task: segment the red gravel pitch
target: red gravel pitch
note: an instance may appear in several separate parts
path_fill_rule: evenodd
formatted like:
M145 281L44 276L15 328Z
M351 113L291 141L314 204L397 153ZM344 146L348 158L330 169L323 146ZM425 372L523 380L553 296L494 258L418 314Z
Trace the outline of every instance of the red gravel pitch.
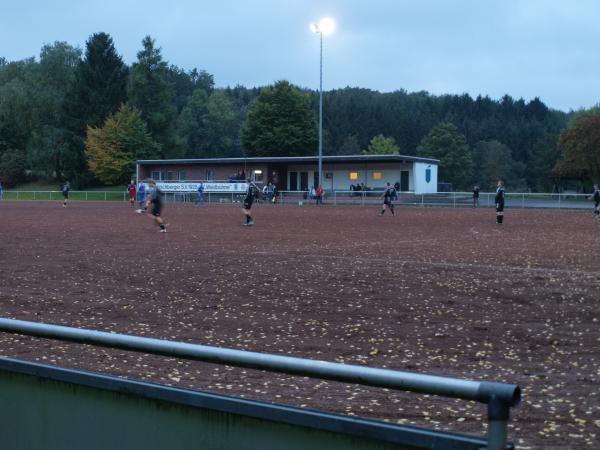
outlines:
M507 209L505 225L496 227L493 210L397 208L397 217L378 217L374 208L259 205L254 207L255 227L242 227L242 211L229 204L196 209L189 205L167 205L164 214L170 225L167 234L160 234L148 218L119 203L70 203L66 209L54 202L0 202L0 316L220 346L473 379L487 379L520 384L525 401L513 414L508 437L521 448L600 448L599 380L600 376L600 260L598 253L600 222L593 222L591 213ZM485 406L473 403L253 371L8 335L0 332L0 355L33 360L159 382L410 424L485 434Z

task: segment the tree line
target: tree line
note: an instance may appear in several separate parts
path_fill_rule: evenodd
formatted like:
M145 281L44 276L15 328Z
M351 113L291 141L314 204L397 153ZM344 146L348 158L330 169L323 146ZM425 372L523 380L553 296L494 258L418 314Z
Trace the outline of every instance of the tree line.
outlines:
M10 62L0 56L0 180L7 186L34 179L59 182L68 179L75 188L83 188L96 184L120 184L131 178L137 159L315 155L318 138L318 91L299 88L284 80L263 88L231 87L216 89L213 75L198 69L187 71L165 61L160 49L149 35L144 38L134 64L125 65L108 33L97 33L90 36L83 51L62 41L42 47L39 57ZM334 155L368 153L418 155L441 159L440 180L452 183L455 189L464 189L474 184L490 189L497 178L504 178L511 189L550 190L557 176L586 180L598 175L591 166L598 163L588 149L580 149L581 140L594 147L594 136L587 131L573 131L582 126L593 127L598 110L594 109L578 114L552 110L537 98L529 102L506 95L498 101L483 96L453 95L434 96L426 92L409 93L401 90L387 94L357 87L324 91L324 153Z

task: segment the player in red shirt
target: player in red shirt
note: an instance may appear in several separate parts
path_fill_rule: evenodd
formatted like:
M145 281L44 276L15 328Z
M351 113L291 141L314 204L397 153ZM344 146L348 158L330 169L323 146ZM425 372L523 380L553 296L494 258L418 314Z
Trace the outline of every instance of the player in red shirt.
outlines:
M133 180L131 180L130 183L127 188L130 204L132 206L134 206L135 202L136 194L136 186Z

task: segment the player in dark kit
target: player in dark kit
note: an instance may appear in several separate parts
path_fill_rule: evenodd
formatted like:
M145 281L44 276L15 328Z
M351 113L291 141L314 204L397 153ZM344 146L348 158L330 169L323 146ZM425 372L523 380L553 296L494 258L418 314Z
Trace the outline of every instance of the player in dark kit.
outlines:
M393 216L395 216L393 201L396 195L395 189L391 186L389 182L387 182L385 191L382 196L384 199L384 203L383 203L381 212L379 214L381 217L385 212L386 208L388 208Z
M594 191L590 197L589 198L589 199L594 201L594 218L600 220L600 189L598 184L594 184Z
M254 222L250 214L250 211L255 198L255 194L259 191L257 186L253 184L249 178L247 180L248 187L247 188L246 195L243 201L243 206L242 210L245 215L245 221L244 226L253 226Z
M147 206L152 206L151 212L151 216L155 222L159 227L161 233L166 233L166 226L161 216L162 209L163 203L162 196L162 192L157 186L154 180L150 179L147 183L151 190L151 192L147 201ZM139 209L138 212L142 212Z
M62 185L63 203L63 207L66 207L69 196L70 188L70 184L67 180L63 186Z
M499 225L503 223L504 212L505 200L505 195L504 184L502 180L498 180L495 198L496 210L496 223Z

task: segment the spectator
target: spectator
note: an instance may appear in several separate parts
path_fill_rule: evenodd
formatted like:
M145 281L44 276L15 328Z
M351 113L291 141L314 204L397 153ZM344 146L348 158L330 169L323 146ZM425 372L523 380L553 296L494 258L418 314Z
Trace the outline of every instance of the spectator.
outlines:
M316 205L323 204L323 201L324 191L321 185L319 185L316 189L315 193L316 195Z
M310 188L309 195L309 200L315 199L316 197L316 191L314 186Z
M1 182L0 183L0 200L2 200L3 194L3 190Z
M394 189L396 192L400 192L401 186L399 182L397 181L394 185Z

